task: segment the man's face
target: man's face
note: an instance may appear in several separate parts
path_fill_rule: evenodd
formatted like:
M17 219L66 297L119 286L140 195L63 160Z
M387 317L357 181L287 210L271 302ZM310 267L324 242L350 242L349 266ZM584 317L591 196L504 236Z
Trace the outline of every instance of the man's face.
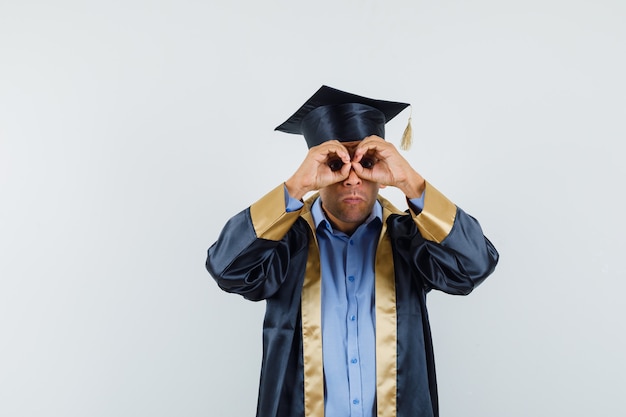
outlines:
M319 190L323 208L328 218L333 224L335 228L344 232L350 234L361 224L365 221L371 212L374 204L378 195L379 184L358 178L354 170L351 170L349 176L344 180L334 184L330 185ZM356 141L343 143L352 157L356 148L360 142Z

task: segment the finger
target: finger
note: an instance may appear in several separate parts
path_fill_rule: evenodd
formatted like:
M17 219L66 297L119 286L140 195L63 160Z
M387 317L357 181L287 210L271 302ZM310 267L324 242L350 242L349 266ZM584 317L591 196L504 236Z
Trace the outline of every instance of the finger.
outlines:
M345 146L340 142L336 140L326 141L322 146L326 149L324 149L327 156L333 154L337 155L341 160L345 162L349 162L350 158L349 152Z
M345 163L343 164L349 164L349 163L351 159L350 155L346 147L342 144L338 142L338 144L335 151L336 155Z
M320 188L340 182L344 180L349 176L350 168L350 164L344 164L340 170L336 171L330 171L329 175L326 178L326 183L322 184Z
M372 153L374 154L379 153L381 146L385 144L384 140L376 136L369 136L362 140L355 150L353 160L357 162L360 161L363 156L368 153Z
M355 151L353 156L352 161L357 162L359 162L363 157L365 155L372 152L375 152L375 144L373 148L372 149L372 145L364 144L365 145L360 145Z
M345 147L341 146L341 144L337 141L328 141L313 147L309 149L310 154L315 156L316 158L319 157L326 158L330 154L341 154L345 151Z
M371 169L365 169L358 161L354 161L351 163L351 167L355 172L358 177L362 179L372 181L373 179L373 174Z
M344 164L339 172L340 172L342 177L341 180L343 180L347 178L349 176L351 168L352 168L351 164L348 160L348 162Z

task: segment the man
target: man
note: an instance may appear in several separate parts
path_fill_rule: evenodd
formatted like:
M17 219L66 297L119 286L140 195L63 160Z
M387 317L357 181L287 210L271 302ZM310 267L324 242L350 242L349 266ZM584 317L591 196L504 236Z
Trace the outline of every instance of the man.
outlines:
M384 141L384 125L409 104L369 99L323 86L277 130L303 134L310 150L301 165L287 181L229 220L216 243L208 250L207 269L223 290L243 295L249 300L266 300L263 340L263 355L257 417L432 417L438 415L434 360L425 297L432 288L452 294L468 294L492 272L498 260L498 252L484 236L478 222L448 200L411 167L391 143ZM403 213L377 194L380 187L395 186L406 195L408 210ZM319 192L303 202L303 196L312 191Z

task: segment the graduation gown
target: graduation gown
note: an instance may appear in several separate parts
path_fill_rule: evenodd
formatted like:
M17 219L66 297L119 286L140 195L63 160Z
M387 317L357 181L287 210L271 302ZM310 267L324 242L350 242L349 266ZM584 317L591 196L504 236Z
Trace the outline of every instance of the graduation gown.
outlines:
M322 417L324 413L324 391L321 332L321 303L320 262L310 208L316 196L311 197L299 211L286 213L283 188L281 184L258 201L229 220L215 243L209 248L206 267L223 290L241 295L252 301L266 300L266 311L263 327L263 354L257 411L257 417ZM458 295L467 295L493 271L498 260L498 252L484 235L477 221L452 203L428 182L423 209L418 215L410 209L404 213L379 196L383 211L383 225L377 249L375 265L377 416L382 417L438 417L438 408L434 358L425 295L432 289Z

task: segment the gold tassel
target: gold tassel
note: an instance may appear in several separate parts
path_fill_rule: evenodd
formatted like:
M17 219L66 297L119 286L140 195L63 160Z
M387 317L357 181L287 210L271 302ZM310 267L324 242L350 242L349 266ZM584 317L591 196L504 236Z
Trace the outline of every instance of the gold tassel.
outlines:
M412 132L411 119L411 115L408 120L408 123L404 131L401 142L400 148L403 150L408 150L411 148L412 142Z

